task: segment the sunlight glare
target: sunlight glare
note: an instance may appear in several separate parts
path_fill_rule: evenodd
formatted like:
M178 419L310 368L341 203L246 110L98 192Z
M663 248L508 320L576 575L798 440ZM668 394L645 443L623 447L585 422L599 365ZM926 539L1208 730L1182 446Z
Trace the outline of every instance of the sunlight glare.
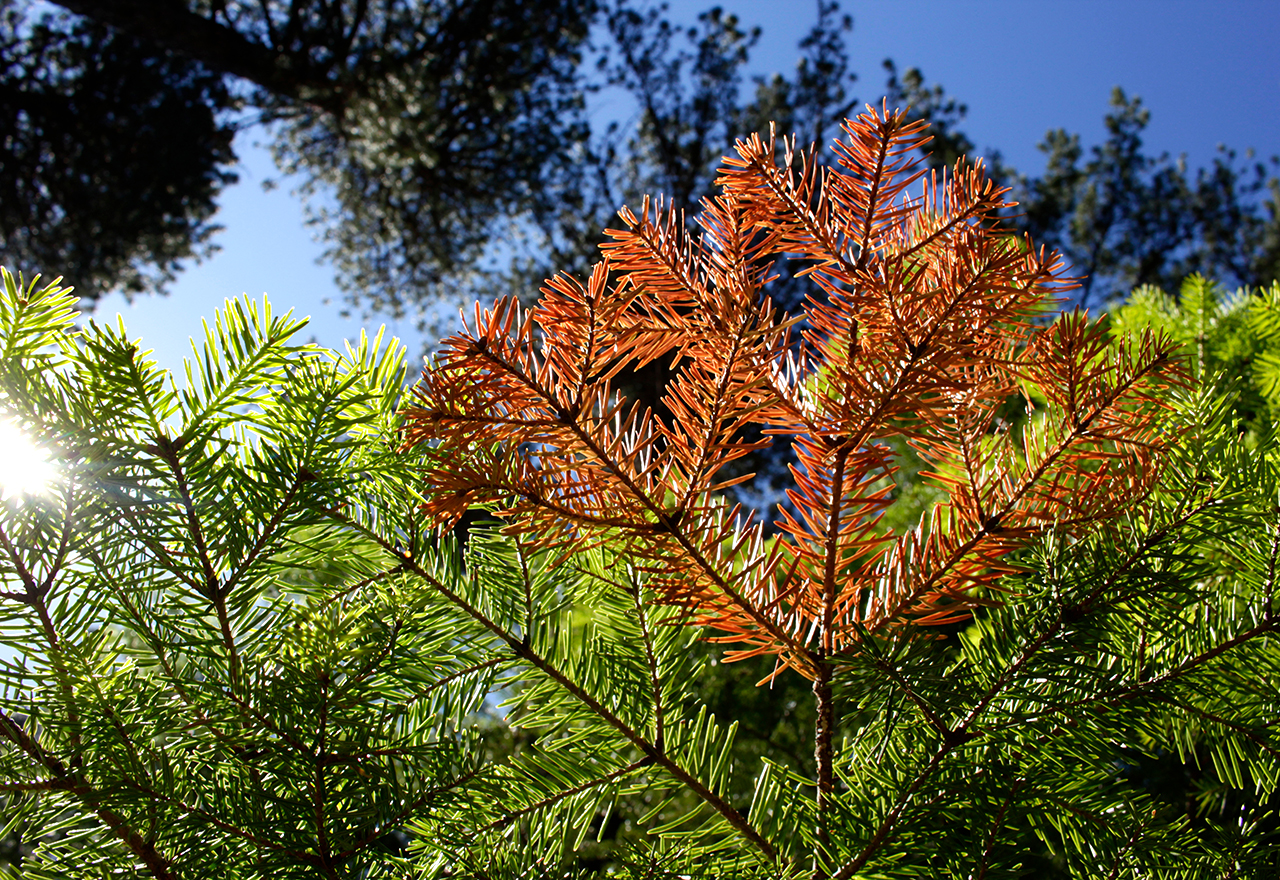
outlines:
M0 417L0 498L5 500L25 495L39 495L47 493L57 472L45 451L41 450L18 426L8 419Z

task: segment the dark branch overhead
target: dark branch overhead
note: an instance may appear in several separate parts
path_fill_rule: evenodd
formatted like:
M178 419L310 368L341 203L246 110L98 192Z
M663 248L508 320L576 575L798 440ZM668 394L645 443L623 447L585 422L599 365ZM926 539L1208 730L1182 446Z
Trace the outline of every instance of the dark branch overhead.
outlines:
M151 0L57 0L58 4L72 12L103 23L130 35L183 55L212 69L245 79L279 97L300 101L340 116L343 105L335 86L322 71L315 71L305 57L254 41L243 34L177 3L158 3Z

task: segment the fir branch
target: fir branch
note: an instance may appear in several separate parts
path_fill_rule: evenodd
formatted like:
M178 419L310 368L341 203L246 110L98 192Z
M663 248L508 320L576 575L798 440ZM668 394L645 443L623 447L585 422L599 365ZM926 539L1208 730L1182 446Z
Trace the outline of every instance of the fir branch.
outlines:
M942 737L939 746L929 761L916 775L912 782L895 801L894 805L879 823L870 840L859 854L845 863L832 880L850 880L868 861L889 838L898 819L916 793L956 748L991 731L974 729L977 719L1031 659L1056 636L1072 617L1063 606L1050 625L1034 638L1020 654L984 692L961 721L951 729L951 735ZM1205 500L1183 512L1180 517L1147 534L1118 566L1074 608L1088 608L1135 565L1145 558L1147 553L1198 514L1213 505L1212 500Z
M654 730L653 741L656 748L660 750L664 749L667 710L664 704L662 676L654 651L653 635L646 607L641 598L639 585L635 585L630 593L637 618L640 624L646 662L650 675L651 698L654 716Z
M654 759L648 756L625 766L575 786L566 788L520 809L505 815L478 829L479 834L504 828L520 818L553 805L565 799L589 790L614 783L639 770L654 764Z
M315 480L316 476L305 468L301 468L287 488L284 496L267 522L263 524L261 532L253 544L220 586L219 591L224 598L230 594L261 554L275 537L299 490L305 484Z
M131 537L143 544L163 566L165 571L172 575L199 595L204 596L205 586L187 573L184 567L179 564L161 542L152 535L152 530L144 526L133 509L129 499L107 492L117 502L115 509L131 526Z
M313 808L313 826L315 830L317 854L317 867L328 877L337 880L339 876L331 855L325 811L327 788L325 772L327 754L329 701L327 675L320 682L319 714L316 746L312 754L314 765L314 773L311 783L311 797Z
M30 605L40 593L38 582L28 567L1 523L0 524L0 543L18 575L25 589L25 594L9 594L17 601Z
M1107 875L1107 880L1116 880L1120 875L1120 871L1125 865L1125 856L1132 852L1136 846L1143 833L1154 818L1154 810L1141 822L1135 822L1133 829L1125 843L1117 852L1111 863L1110 869Z
M178 495L186 517L187 530L195 546L197 558L205 579L201 592L217 607L219 596L218 580L204 538L203 529L195 508L192 493L177 453L186 440L182 437L172 441L162 434L154 439L156 454L168 465L177 484ZM238 677L238 657L229 660L232 666L232 681ZM226 610L224 604L219 612L219 619L226 635L227 626L225 622Z
M258 848L286 856L296 862L321 870L325 867L321 858L315 854L304 850L295 849L268 837L253 832L206 809L187 803L175 793L159 789L136 780L128 780L126 784L133 790L190 816L198 818L209 825L234 837L247 842Z
M976 869L970 876L975 880L984 880L990 865L990 858L996 846L998 833L1001 829L1009 809L1025 781L1020 777L1013 780L1008 795L1003 801L992 823L989 831L985 838L982 852Z
M411 817L417 815L424 806L442 796L463 788L472 783L479 774L480 766L476 765L468 769L446 784L429 788L416 798L408 802L398 811L390 815L381 823L373 827L363 836L355 839L348 848L335 854L334 861L339 864L344 863L385 835L388 829L396 827Z
M102 796L77 770L69 769L55 756L45 750L7 713L0 709L0 735L7 739L40 764L56 778L57 784L51 787L71 794L79 800L137 856L155 880L179 880L170 870L171 862L159 853L154 844L136 831L117 813L102 803Z
M63 506L62 526L57 546L39 590L41 598L51 593L53 584L65 565L70 551L74 522L73 513L76 509L77 491L78 487L74 481L68 481L65 490L65 502Z
M695 539L678 521L673 522L660 499L655 499L630 477L624 464L618 461L585 429L576 415L566 412L556 418L558 426L569 430L572 435L627 491L681 547L686 555L715 585L730 602L779 644L785 645L807 666L810 662L807 650L794 636L776 624L772 618L732 587L719 570L697 547ZM506 359L487 346L477 353L482 360L515 378L544 401L555 402L556 394L522 369L520 364ZM566 514L568 520L581 522L591 521L574 511ZM628 531L638 530L633 522L624 520L618 527ZM540 496L535 501L540 506L554 509L553 504Z
M1133 568L1147 558L1148 553L1169 539L1198 515L1213 506L1213 499L1203 499L1183 511L1179 516L1146 534L1124 557L1118 564L1112 567L1105 578L1078 602L1068 605L1061 605L1051 622L1037 635L1028 644L985 691L963 719L956 729L967 731L1005 688L1009 685L1025 666L1067 626L1069 622L1090 611L1098 600L1125 578Z
M726 170L721 173L720 183L738 189L736 175L730 168L750 169L784 208L788 217L795 219L813 243L819 245L821 258L839 266L845 278L852 279L857 273L857 265L849 261L844 248L834 234L830 225L821 222L822 213L811 206L811 198L815 195L820 207L826 198L824 169L817 163L813 151L802 155L801 183L796 184L789 171L795 160L794 141L785 142L785 172L777 167L775 129L771 124L769 141L761 141L758 134L752 134L744 141L738 141L738 157L725 157Z
M984 880L1026 851L1034 832L1118 875L1156 851L1209 853L1209 833L1148 808L1140 782L1106 762L1153 737L1208 745L1224 786L1201 797L1258 807L1276 781L1270 644L1280 633L1274 596L1280 547L1270 440L1239 442L1225 421L1230 403L1170 398L1190 380L1171 339L1197 338L1214 358L1201 307L1195 334L1146 332L1118 344L1081 312L1043 322L1066 280L1058 257L1003 235L993 221L1004 196L975 163L910 195L924 125L886 107L849 121L833 167L772 137L742 140L691 232L681 212L650 201L624 218L587 280L553 277L532 309L507 296L446 342L404 411L402 377L366 343L322 369L315 349L286 347L299 324L235 304L216 320L182 393L119 332L52 318L33 321L8 275L0 299L0 336L37 340L60 353L22 359L1 383L28 425L81 446L61 507L0 505L0 547L10 613L0 638L24 659L0 666L1 795L28 827L84 829L42 839L34 858L73 872L140 869L165 878L216 853L226 873L300 872L326 877L394 870L552 877L580 870L578 843L592 829L620 853L603 871L846 880L868 873L961 873ZM736 688L735 667L704 668L687 652L700 634L783 693L760 697L785 718L815 718L808 735L759 715L757 741L738 742L707 686ZM726 498L773 440L796 457L776 532ZM773 265L784 257L805 262L785 283L811 287L794 315L772 302ZM1275 829L1258 818L1256 844L1235 833L1216 869L1241 872ZM503 521L461 544L422 530L454 525L478 507ZM655 412L629 398L629 370L660 364ZM520 718L464 733L496 693L513 693ZM925 628L973 618L958 651ZM415 832L409 851L388 854L377 842L405 826ZM1017 577L1043 539L1050 571ZM631 824L594 823L609 796ZM170 441L164 427L185 413L186 427Z
M978 527L955 543L945 557L927 571L924 578L913 583L910 591L901 593L896 602L872 630L873 632L893 622L921 596L927 593L984 540L1006 529L1020 503L1044 478L1055 464L1065 457L1075 444L1090 437L1090 425L1124 401L1126 393L1142 380L1165 366L1170 358L1166 352L1157 352L1142 366L1115 384L1083 418L1075 417L1073 427L1024 475L1007 495L1003 504L978 523Z
M960 740L953 738L949 740L944 739L941 745L928 762L916 775L910 785L898 795L892 806L880 821L872 836L859 853L845 863L831 876L833 880L851 880L867 863L887 841L903 812L909 805L916 794L951 752L960 744Z
M83 764L81 711L67 660L65 648L49 611L46 593L36 592L28 604L38 615L41 631L47 644L50 658L62 697L69 731L68 737L71 750L70 764L78 772Z
M515 655L537 669L574 697L656 764L664 769L718 813L767 859L771 861L777 856L774 848L730 803L707 787L666 752L623 721L583 687L574 681L519 637L502 627L410 558L404 561L410 570L452 604L507 645ZM402 558L394 544L337 510L328 510L330 516L362 533L397 558Z

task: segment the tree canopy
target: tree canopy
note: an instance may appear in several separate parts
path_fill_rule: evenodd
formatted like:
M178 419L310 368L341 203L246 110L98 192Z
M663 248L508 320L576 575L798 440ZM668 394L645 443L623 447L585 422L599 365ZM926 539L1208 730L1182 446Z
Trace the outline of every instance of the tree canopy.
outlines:
M1128 96L1117 86L1111 97L1111 111L1105 118L1108 137L1104 143L1090 148L1090 158L1081 164L1084 153L1079 136L1060 129L1049 132L1039 148L1048 156L1048 169L1041 178L1022 180L1019 197L1025 207L1024 227L1048 245L1060 248L1084 278L1084 299L1101 302L1126 296L1135 286L1150 285L1177 292L1184 277L1199 273L1231 286L1263 287L1280 278L1280 182L1274 171L1280 160L1239 162L1238 153L1222 145L1210 168L1190 171L1182 160L1144 154L1141 136L1151 117L1139 98Z
M581 0L531 4L511 0L369 3L167 3L122 1L63 4L78 16L43 13L33 31L12 13L6 23L5 82L43 115L45 136L60 145L81 136L104 162L127 161L134 148L135 117L189 75L207 90L185 96L206 126L152 124L175 163L229 164L229 111L253 112L250 120L272 123L279 162L284 169L300 171L313 189L336 199L342 219L329 218L317 204L316 216L333 244L332 257L350 282L346 261L358 260L382 291L406 285L427 297L432 284L448 273L463 273L491 235L498 217L525 214L540 197L545 179L565 157L560 147L581 140L575 72L595 4ZM6 261L35 263L63 241L102 240L131 256L145 244L148 230L114 229L103 221L110 213L75 189L56 190L49 220L26 228L42 250L29 244L16 220L2 229ZM45 112L45 92L29 74L35 56L73 98L96 87L125 102L115 127L90 119L68 119ZM176 219L194 225L190 238L204 240L217 186L227 178L214 176L197 184L163 177L146 183L167 186L182 207ZM67 161L79 153L40 151L42 141L6 138L5 178L23 166L56 174L89 174L91 166ZM105 175L97 185L144 216L164 207ZM119 266L99 260L82 291L92 297L121 282ZM58 224L64 215L98 225L83 233ZM128 45L128 63L105 64L112 48ZM138 79L166 58L168 78ZM72 43L79 48L51 58L37 50ZM115 44L87 37L86 28L119 35ZM165 265L189 253L170 243ZM84 70L99 70L100 86L84 78ZM139 164L132 177L146 179L147 166ZM8 0L9 11L27 8Z
M8 187L0 218L0 253L12 265L56 265L90 298L112 289L161 290L183 259L208 251L218 188L229 180L230 137L235 128L266 121L281 171L301 174L309 214L353 308L413 315L446 291L463 299L515 288L531 291L554 270L585 271L618 207L646 193L663 193L693 219L726 145L777 122L780 131L823 142L860 103L845 39L854 22L832 0L821 0L793 73L749 82L744 71L760 34L717 6L686 28L673 24L662 7L634 6L626 0L559 0L553 3L441 0L171 3L148 0L66 1L64 14L38 13L28 0L5 0L2 66L9 117L19 121L0 155ZM1210 168L1193 171L1166 155L1148 156L1140 138L1149 118L1137 99L1116 94L1104 143L1090 149L1064 130L1047 134L1048 170L1030 177L987 156L994 179L1017 186L1021 229L1062 252L1087 280L1082 296L1099 303L1148 282L1174 289L1186 273L1200 272L1230 285L1265 285L1276 277L1280 235L1275 167L1225 151ZM901 72L889 63L884 87L861 87L874 104L882 94L930 123L936 167L977 151L962 129L967 107L913 68ZM601 89L636 107L635 127L593 121L583 99Z
M234 160L231 144L234 131L223 115L234 104L225 77L172 52L156 50L137 38L94 22L47 14L31 22L14 3L0 4L0 116L4 121L0 149L0 253L9 265L59 266L89 300L115 289L130 294L160 290L173 278L182 259L208 252L218 227L210 223L219 189L236 178L227 171Z

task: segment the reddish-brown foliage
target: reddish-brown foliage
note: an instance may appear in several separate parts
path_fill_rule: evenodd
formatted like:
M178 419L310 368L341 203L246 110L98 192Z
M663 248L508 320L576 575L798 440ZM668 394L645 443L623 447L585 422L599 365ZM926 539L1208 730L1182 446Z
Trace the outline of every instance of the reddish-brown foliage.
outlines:
M701 237L690 236L678 214L646 199L639 216L625 210L588 282L554 277L532 310L509 298L476 313L471 327L447 340L442 354L426 368L407 417L406 444L435 443L438 464L426 476L426 514L447 527L471 507L487 506L527 543L570 550L605 541L620 543L649 576L658 602L679 606L734 647L729 659L768 653L810 678L825 678L823 663L887 626L952 622L998 594L1007 554L1046 528L1070 531L1113 515L1149 490L1164 437L1156 420L1162 388L1186 381L1170 340L1150 334L1114 348L1080 312L1041 320L1066 284L1058 257L993 228L1005 192L985 180L980 162L939 181L918 169L924 123L871 109L846 125L833 168L792 146L756 136L739 142L720 170L721 194L704 202ZM725 509L718 492L745 477L725 478L726 465L769 442L769 434L794 437L794 487L776 539L766 539L751 512ZM913 445L948 495L914 529L895 536L879 526L882 512L893 501L894 437ZM663 419L624 398L614 387L618 375L661 358L673 364ZM782 314L767 294L772 263L783 254L809 263L803 273L814 286L800 315ZM1014 431L997 414L1017 395L1042 405ZM745 441L752 425L763 427L766 441ZM923 193L910 198L907 187L922 181Z

